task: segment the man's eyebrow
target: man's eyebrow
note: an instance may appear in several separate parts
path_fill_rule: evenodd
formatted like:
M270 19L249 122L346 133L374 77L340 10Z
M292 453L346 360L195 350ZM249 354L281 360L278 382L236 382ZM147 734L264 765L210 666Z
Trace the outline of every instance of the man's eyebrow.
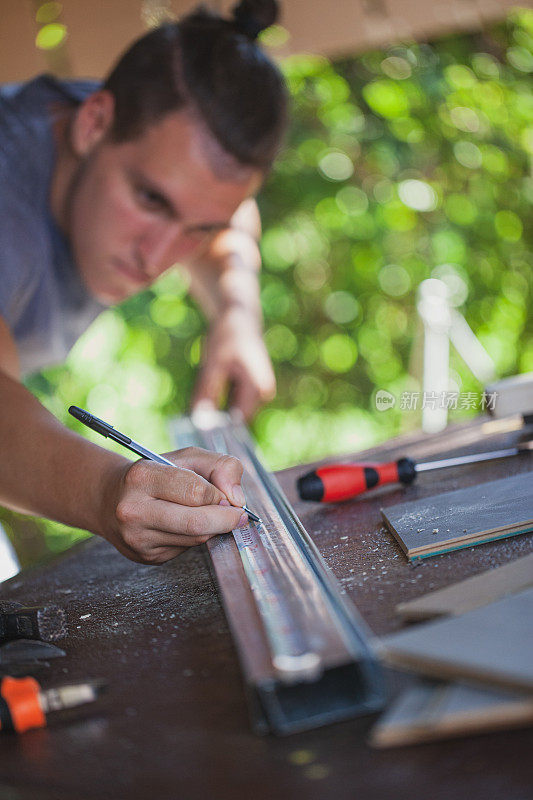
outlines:
M140 184L159 198L161 202L173 217L178 220L183 217L179 209L170 199L162 188L141 172L133 168L130 172L131 177L134 182ZM214 232L231 227L231 220L226 221L201 223L187 226L186 231L210 232Z
M189 231L209 232L213 232L227 229L231 225L230 220L226 222L203 223L195 225L187 226L186 230Z
M179 210L170 199L162 188L141 172L134 168L129 171L130 177L133 183L137 184L148 190L156 196L168 209L172 214L174 216L178 218L181 216Z

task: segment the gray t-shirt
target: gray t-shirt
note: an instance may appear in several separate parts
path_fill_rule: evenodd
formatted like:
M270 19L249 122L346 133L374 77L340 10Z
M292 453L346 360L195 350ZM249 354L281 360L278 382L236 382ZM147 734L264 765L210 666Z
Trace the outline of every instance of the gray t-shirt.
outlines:
M49 188L55 160L55 149L52 132L54 110L61 106L77 104L98 87L94 82L62 82L50 76L41 76L25 84L0 86L0 314L10 327L18 348L23 375L63 361L76 340L86 329L103 307L89 295L77 272L68 242L52 218L49 206Z

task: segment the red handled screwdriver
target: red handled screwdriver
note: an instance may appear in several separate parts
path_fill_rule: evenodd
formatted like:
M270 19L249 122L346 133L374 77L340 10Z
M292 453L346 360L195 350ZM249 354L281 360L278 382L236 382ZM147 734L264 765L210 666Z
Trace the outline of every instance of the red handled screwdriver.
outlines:
M0 732L13 731L17 733L22 733L28 730L47 726L47 713L58 711L94 701L103 689L104 684L96 681L89 681L84 683L65 685L51 689L43 690L37 681L32 677L17 678L6 676L0 679Z
M402 458L396 461L381 464L371 463L351 463L327 465L308 473L297 480L298 493L302 500L329 502L347 500L363 493L370 489L387 484L400 483L408 485L414 481L417 474L421 472L489 460L513 456L533 449L533 442L528 442L517 447L502 450L462 456L417 464L412 458Z

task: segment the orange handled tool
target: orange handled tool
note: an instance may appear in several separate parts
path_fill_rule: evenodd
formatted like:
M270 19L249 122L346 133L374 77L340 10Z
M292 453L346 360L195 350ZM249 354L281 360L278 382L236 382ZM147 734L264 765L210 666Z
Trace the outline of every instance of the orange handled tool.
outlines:
M55 711L65 709L95 700L102 688L102 683L91 681L81 684L66 685L53 689L43 690L35 679L31 677L17 678L6 676L0 680L0 731L13 731L19 733L32 729L46 726L46 714L50 711Z
M41 693L39 683L32 677L19 678L3 677L0 686L0 730L4 731L9 730L21 733L32 728L46 727L46 716L41 701Z
M354 464L340 464L325 466L307 474L298 479L297 483L300 499L327 502L334 502L348 499L363 493L369 489L385 484L400 482L406 484L410 484L416 476L416 467L414 461L408 458L403 458L398 461L381 464L368 463Z
M525 442L516 447L503 450L473 454L418 464L410 458L402 458L396 461L381 464L371 463L350 463L327 465L308 473L297 480L297 488L301 499L325 502L332 502L350 499L371 489L385 484L400 483L407 485L413 482L417 474L421 472L517 455L533 449L533 442Z

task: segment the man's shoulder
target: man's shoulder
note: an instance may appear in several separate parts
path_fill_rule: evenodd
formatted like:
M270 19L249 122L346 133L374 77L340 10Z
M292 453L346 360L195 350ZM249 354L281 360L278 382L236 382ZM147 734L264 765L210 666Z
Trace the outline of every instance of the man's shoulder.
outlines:
M30 287L40 280L49 259L50 245L47 229L47 219L43 214L39 204L31 202L13 169L8 169L0 158L0 272L1 276L0 289L0 308L6 313L6 305L11 305L14 295L20 295L23 287Z
M40 101L48 102L54 99L77 103L81 102L100 87L100 82L93 79L61 79L45 72L25 82L0 84L0 101L5 103L12 107L20 106L26 110L34 104L40 104Z
M13 172L24 172L24 163L31 162L36 165L39 172L39 164L47 163L53 156L52 125L55 113L63 106L77 105L98 88L99 84L94 81L71 81L61 80L50 75L42 74L26 83L0 85L0 161Z
M0 246L5 242L6 238L10 239L17 234L18 227L22 222L26 231L33 236L39 228L46 228L47 220L43 216L40 208L35 204L29 203L18 182L13 179L12 173L0 160Z
M79 103L99 85L93 81L64 81L49 75L41 75L24 83L0 86L0 198L3 210L7 212L7 220L13 215L27 215L29 223L35 213L42 218L47 212L49 184L55 158L55 147L52 128L54 115L58 108ZM5 233L5 223L1 228Z
M4 275L6 267L6 259L12 262L18 262L22 259L26 261L33 252L32 262L37 262L42 255L43 249L46 245L47 235L47 220L36 206L28 202L17 183L12 181L9 172L4 171L0 163L0 269Z
M52 250L50 213L48 193L55 155L55 150L51 129L50 108L53 103L79 102L98 86L94 81L64 81L49 75L41 75L25 83L0 86L0 270L4 283L0 291L5 297L7 286L35 280L47 270Z

